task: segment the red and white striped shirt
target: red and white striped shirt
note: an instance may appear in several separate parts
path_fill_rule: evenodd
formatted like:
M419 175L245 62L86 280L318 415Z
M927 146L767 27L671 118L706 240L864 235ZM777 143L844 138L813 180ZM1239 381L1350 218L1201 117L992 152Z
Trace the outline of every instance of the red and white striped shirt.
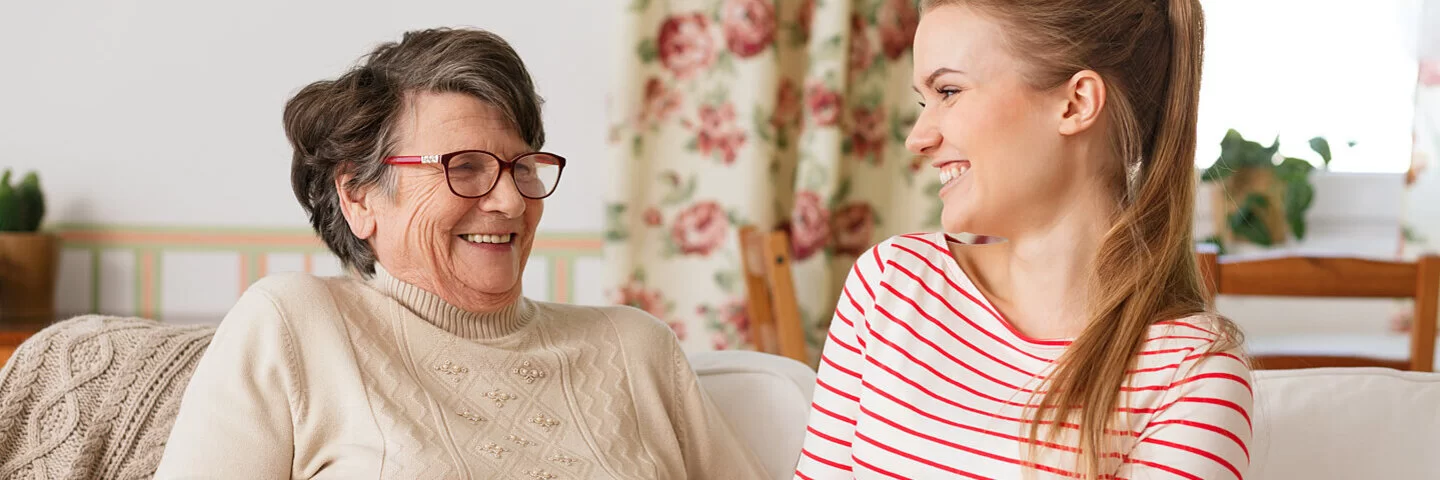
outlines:
M1070 423L1053 444L1042 434L1036 458L1030 456L1026 405L1039 402L1033 392L1070 342L1028 339L1015 330L982 295L950 255L945 233L896 236L865 252L849 274L824 347L804 449L795 475L797 479L886 478L923 479L960 478L1022 479L1023 465L1034 465L1038 478L1075 476L1077 432ZM1248 366L1232 352L1212 352L1216 337L1213 324L1200 316L1155 324L1121 397L1120 419L1108 440L1113 446L1101 465L1108 478L1143 479L1241 479L1249 464L1250 416L1253 401Z

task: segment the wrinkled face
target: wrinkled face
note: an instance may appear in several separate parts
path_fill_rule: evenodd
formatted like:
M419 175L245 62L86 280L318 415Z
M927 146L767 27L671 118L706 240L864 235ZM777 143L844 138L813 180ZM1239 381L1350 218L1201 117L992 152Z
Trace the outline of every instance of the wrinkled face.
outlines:
M527 199L518 192L510 169L503 172L495 188L480 198L466 199L451 193L444 169L440 164L392 165L394 194L386 196L381 185L347 203L346 215L357 235L371 242L380 264L395 277L436 294L453 305L471 311L487 311L502 307L520 296L522 276L544 208L543 200ZM462 150L485 150L507 161L531 149L491 106L465 93L416 93L409 96L406 109L397 125L394 155L439 155Z
M1021 75L1026 65L1006 50L1000 26L965 6L942 6L924 13L915 36L913 82L924 107L907 140L907 149L926 157L943 183L939 194L943 203L941 223L945 231L1007 236L1026 223L1044 222L1040 217L1052 214L1059 193L1077 178L1071 162L1062 162L1060 123L1066 112L1064 89L1042 90L1030 86Z

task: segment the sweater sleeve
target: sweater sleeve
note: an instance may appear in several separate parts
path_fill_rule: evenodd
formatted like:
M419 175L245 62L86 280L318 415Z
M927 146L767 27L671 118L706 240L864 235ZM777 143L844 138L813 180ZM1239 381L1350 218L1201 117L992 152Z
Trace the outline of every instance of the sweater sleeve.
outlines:
M155 479L231 478L291 478L294 452L293 416L296 394L301 390L294 365L294 345L282 312L265 292L253 288L245 293L222 321L187 386L162 459L156 473Z
M681 406L678 411L682 417L676 420L678 438L688 479L763 479L769 477L757 456L741 439L700 385L696 374L676 341L671 340L671 355L674 366L675 399Z
M1170 386L1155 415L1141 434L1138 441L1125 458L1125 462L1116 478L1131 479L1242 479L1249 465L1248 446L1252 437L1251 415L1253 400L1248 366L1235 353L1202 353L1188 356L1182 361Z
M883 264L880 253L883 243L859 257L847 278L830 325L817 375L817 380L807 431L795 476L801 479L852 479L853 461L851 450L859 407L858 403L866 362L865 351L868 333L866 315L873 307L875 300L874 288L883 273Z

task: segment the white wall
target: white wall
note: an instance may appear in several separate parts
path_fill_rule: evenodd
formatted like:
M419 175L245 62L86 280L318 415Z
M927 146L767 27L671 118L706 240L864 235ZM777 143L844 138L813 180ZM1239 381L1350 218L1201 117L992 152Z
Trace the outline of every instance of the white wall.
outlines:
M280 121L284 101L306 83L336 76L379 42L397 39L406 30L437 26L473 26L489 29L507 38L527 63L546 103L545 115L550 149L572 160L563 183L542 223L543 231L600 231L603 184L589 180L603 177L604 101L614 57L609 47L621 10L617 0L337 1L46 0L0 2L0 166L39 169L50 201L49 223L77 223L304 227L307 223L288 184L289 152Z

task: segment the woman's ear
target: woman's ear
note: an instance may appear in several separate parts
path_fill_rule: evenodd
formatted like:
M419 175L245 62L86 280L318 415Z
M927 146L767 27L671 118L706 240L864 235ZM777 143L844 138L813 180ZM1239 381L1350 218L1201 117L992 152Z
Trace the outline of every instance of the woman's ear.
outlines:
M375 217L376 213L372 205L373 196L369 195L371 188L363 191L352 191L345 186L355 176L347 171L335 175L335 186L343 214L354 235L361 240L368 240L374 235L377 223Z
M1106 101L1106 87L1103 80L1098 73L1091 70L1083 70L1074 74L1067 83L1063 86L1066 103L1066 109L1059 126L1059 133L1063 135L1073 135L1086 131L1099 121Z

